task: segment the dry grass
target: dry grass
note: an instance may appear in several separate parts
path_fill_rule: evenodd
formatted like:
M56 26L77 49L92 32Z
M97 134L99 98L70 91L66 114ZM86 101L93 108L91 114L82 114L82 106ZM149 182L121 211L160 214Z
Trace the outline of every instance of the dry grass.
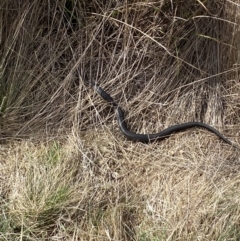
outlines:
M112 109L90 87L90 82L95 81L110 93L119 102L126 112L126 121L133 131L144 133L155 132L173 124L197 120L214 126L235 143L239 143L240 121L239 44L240 0L188 1L134 1L84 1L70 0L48 1L22 1L2 0L0 6L0 157L0 240L136 240L141 241L180 240L240 240L240 198L239 194L240 180L240 166L239 151L219 140L216 136L202 129L194 129L173 135L165 141L148 145L127 141L119 132Z

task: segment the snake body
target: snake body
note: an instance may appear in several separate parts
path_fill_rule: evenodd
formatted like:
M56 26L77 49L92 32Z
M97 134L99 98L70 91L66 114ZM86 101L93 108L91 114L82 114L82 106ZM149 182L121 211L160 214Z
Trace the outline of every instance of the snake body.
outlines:
M132 132L128 129L124 120L124 115L122 110L120 107L108 93L99 86L95 84L93 86L96 91L102 98L108 102L114 107L116 114L119 127L121 131L124 135L126 137L130 140L135 141L146 143L157 140L161 140L168 137L173 133L185 130L190 128L197 127L201 127L206 129L218 136L221 139L228 144L233 146L239 149L239 147L235 146L231 141L226 138L218 131L214 128L204 123L200 122L190 122L174 125L167 128L157 133L149 134L139 134Z

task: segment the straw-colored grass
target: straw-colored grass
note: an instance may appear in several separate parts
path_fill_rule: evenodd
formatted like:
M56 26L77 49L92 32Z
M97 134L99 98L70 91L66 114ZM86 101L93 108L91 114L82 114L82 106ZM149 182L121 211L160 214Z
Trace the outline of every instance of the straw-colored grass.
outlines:
M215 127L233 142L239 145L240 119L239 46L240 0L142 1L137 0L125 1L84 1L70 0L48 1L24 1L2 0L0 4L0 205L0 240L102 240L173 241L240 240L240 167L239 150L223 142L216 136L201 128L195 128L172 135L164 141L147 144L128 141L119 131L113 109L91 87L90 83L95 82L105 89L124 108L127 125L131 130L141 133L157 132L171 125L191 121L202 121Z

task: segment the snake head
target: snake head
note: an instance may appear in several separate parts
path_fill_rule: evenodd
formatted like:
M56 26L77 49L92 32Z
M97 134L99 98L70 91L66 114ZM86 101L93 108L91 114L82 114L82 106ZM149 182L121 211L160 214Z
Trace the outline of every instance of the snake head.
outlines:
M112 104L114 105L112 106L117 106L117 105L113 98L107 93L99 86L95 84L93 87L96 91L103 99Z

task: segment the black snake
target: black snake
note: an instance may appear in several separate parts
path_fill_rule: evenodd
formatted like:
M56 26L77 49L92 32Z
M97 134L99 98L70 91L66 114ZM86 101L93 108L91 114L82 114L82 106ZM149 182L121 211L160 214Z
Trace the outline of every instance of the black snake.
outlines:
M114 107L116 114L119 127L121 131L128 139L145 143L157 140L161 140L168 137L173 133L195 127L202 127L208 130L216 135L225 142L233 146L238 149L240 149L239 147L234 145L231 141L226 138L218 131L214 128L204 123L200 122L189 122L171 126L166 129L154 134L139 134L129 131L125 123L124 119L124 115L122 110L120 107L109 94L105 91L99 86L95 84L91 85L101 97L108 102Z

